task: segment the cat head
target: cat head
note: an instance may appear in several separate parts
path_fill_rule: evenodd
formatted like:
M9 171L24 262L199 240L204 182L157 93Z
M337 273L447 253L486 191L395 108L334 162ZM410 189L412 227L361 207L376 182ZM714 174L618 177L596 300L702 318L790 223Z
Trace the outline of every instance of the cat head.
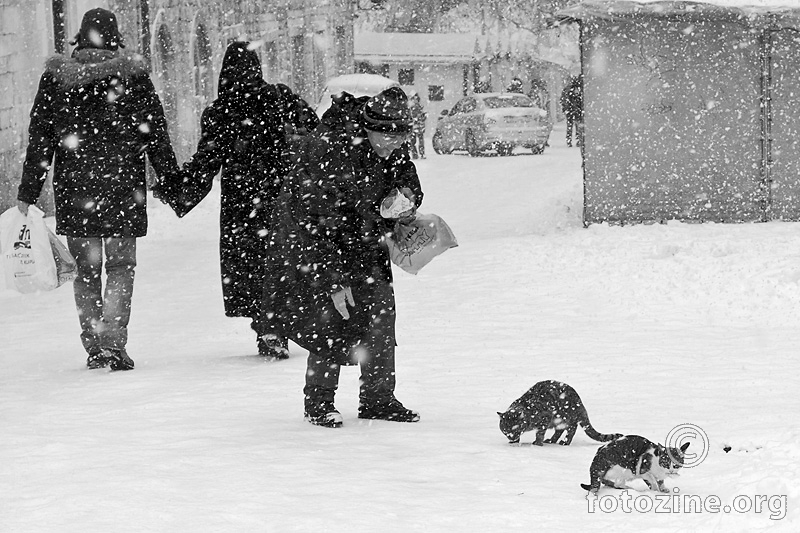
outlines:
M665 470L668 475L677 475L680 468L684 466L685 453L690 443L687 442L679 448L675 447L666 447L660 444L657 447L655 454L659 459L659 465Z
M524 424L524 414L516 409L510 409L503 413L497 412L500 418L499 426L502 433L508 438L509 442L513 444L518 443L523 432Z

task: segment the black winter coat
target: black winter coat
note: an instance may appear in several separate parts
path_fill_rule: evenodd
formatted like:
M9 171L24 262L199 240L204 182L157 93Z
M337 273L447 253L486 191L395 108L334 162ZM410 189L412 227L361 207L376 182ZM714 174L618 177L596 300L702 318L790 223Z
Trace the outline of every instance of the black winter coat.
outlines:
M263 287L263 274L271 209L288 168L288 145L286 128L296 131L305 127L314 127L318 121L315 114L287 86L268 84L262 78L258 56L241 41L229 45L220 76L219 98L203 111L201 122L201 137L196 152L184 168L188 187L184 188L183 203L175 210L181 216L204 198L212 187L213 179L221 170L220 259L223 296L226 316L256 318L260 312Z
M57 233L75 237L141 237L147 233L146 196L146 155L159 176L178 174L177 162L169 138L162 105L148 76L147 66L141 57L121 55L114 50L79 49L69 58L60 55L49 58L32 108L27 152L17 199L32 204L37 201L51 164L55 160L53 180L55 198Z
M563 90L561 96L561 103L562 109L567 118L578 121L582 120L583 114L583 96L582 83L580 78L574 78Z
M359 291L368 291L376 283L391 286L392 272L384 237L393 228L393 222L380 217L379 204L394 188L408 187L415 193L417 206L421 203L423 195L415 167L405 148L396 151L386 160L379 158L364 135L355 138L326 123L324 116L322 126L303 141L299 149L297 162L285 181L272 216L264 298L264 314L273 320L275 329L282 330L293 340L306 349L339 354L338 363L346 363L348 349L365 335L364 327L369 324L370 317L358 317ZM357 305L349 322L340 318L332 306L331 295L342 288L352 287ZM393 292L389 289L390 301L384 302L387 308L394 307Z

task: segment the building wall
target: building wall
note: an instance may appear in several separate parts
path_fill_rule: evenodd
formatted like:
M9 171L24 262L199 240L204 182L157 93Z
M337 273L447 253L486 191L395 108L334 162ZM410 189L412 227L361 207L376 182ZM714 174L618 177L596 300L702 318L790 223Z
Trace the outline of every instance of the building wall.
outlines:
M0 210L4 210L15 203L17 187L19 183L30 111L45 58L53 52L51 2L44 0L0 0Z
M353 71L353 3L345 0L220 0L212 3L204 0L64 0L64 23L67 42L77 33L83 13L92 7L105 7L115 12L128 51L149 54L153 73L152 77L167 112L171 138L180 163L187 160L193 152L199 135L199 120L202 109L215 98L219 71L227 44L235 39L256 42L266 81L285 83L309 101L317 100L326 78ZM46 57L54 52L52 0L0 0L0 211L14 204L27 142L28 116ZM40 198L40 204L47 208L50 203ZM69 54L73 48L67 44L65 52Z

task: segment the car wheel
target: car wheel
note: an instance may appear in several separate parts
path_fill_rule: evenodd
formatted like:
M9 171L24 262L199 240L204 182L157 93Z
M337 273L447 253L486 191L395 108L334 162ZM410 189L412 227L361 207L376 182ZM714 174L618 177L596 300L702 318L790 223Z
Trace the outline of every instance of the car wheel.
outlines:
M475 157L480 155L480 150L476 141L473 133L468 131L466 135L465 140L466 149L470 156Z
M432 138L432 145L435 153L440 154L448 154L452 152L452 149L448 150L442 145L442 141L441 134L437 131Z
M534 145L531 149L532 153L535 155L542 154L546 146L542 145Z
M507 143L497 143L496 148L498 155L503 156L510 156L513 152L514 147L513 144Z

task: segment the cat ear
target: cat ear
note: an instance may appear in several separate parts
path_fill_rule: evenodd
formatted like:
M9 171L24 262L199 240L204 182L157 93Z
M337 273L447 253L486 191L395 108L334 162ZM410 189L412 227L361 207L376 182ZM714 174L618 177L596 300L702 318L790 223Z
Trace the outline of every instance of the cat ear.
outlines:
M690 443L688 442L686 443L680 447L680 451L683 452L685 452L687 448L688 448Z
M499 412L498 412L497 413L502 419L503 413Z

